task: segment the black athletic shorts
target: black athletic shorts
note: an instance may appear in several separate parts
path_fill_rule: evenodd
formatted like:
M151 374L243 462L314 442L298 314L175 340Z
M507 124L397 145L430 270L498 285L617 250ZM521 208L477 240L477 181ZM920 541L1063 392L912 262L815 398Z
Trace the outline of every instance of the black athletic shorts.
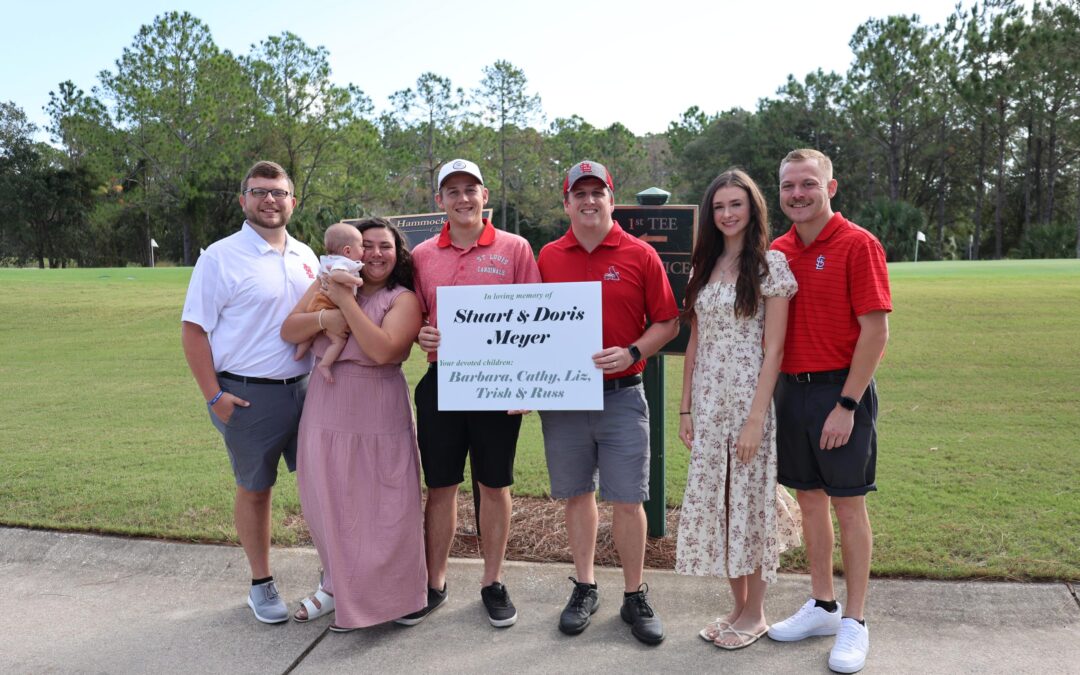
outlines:
M414 396L417 412L417 435L425 481L429 488L450 487L464 481L464 468L467 455L471 451L474 476L480 484L493 488L509 487L513 482L513 468L522 415L509 415L504 411L438 411L438 385L436 363L431 365L416 387Z
M871 381L854 414L854 426L847 444L831 450L822 450L819 442L826 417L835 407L842 391L845 374L838 373L832 378L825 378L820 382L795 382L792 375L780 374L774 396L777 420L778 479L782 485L797 490L823 489L828 495L840 497L864 495L876 489L875 481L877 445L876 438L876 418L878 406L875 384Z

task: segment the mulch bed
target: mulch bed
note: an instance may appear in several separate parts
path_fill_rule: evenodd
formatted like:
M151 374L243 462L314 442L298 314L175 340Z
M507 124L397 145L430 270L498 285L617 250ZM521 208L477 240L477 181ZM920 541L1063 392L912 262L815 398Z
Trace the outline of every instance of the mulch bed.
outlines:
M531 562L572 562L565 529L563 503L552 499L514 496L506 559ZM472 494L458 493L458 526L451 552L452 557L467 558L481 558L475 526ZM660 538L647 538L644 567L655 569L674 569L676 538L680 508L668 508L666 518L667 536ZM619 566L619 561L611 535L612 507L609 503L599 502L599 523L595 561L598 566Z
M553 499L514 496L509 539L505 559L533 562L572 562L565 529L563 504ZM481 558L479 542L476 534L472 494L458 492L458 526L451 552L452 557L467 558ZM680 508L668 508L666 518L667 536L660 538L648 538L645 555L645 567L655 569L674 569L676 537ZM619 561L611 536L612 506L600 501L598 536L595 563L600 566L619 566ZM295 533L299 545L312 546L310 534L301 514L287 517L284 526Z
M549 498L514 496L509 539L505 559L529 562L551 562L572 563L564 522L563 503ZM669 507L666 513L666 536L659 538L647 538L644 566L650 569L671 570L675 567L676 537L681 508ZM472 494L458 492L458 526L450 555L459 558L481 558L480 545L476 534ZM620 564L611 535L612 507L608 503L598 502L599 522L595 562L597 566L616 567ZM808 567L804 550L800 547L782 554L778 571L806 573ZM296 534L299 545L313 545L302 515L297 514L286 518L285 526Z

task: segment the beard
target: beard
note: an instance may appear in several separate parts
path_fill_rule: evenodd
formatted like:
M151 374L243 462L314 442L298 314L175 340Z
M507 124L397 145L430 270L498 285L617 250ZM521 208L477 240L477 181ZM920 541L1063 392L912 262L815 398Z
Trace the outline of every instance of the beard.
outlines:
M276 229L285 227L289 221L290 213L283 209L279 208L276 212L270 213L261 212L258 207L244 209L245 216L249 223L256 225L265 229Z

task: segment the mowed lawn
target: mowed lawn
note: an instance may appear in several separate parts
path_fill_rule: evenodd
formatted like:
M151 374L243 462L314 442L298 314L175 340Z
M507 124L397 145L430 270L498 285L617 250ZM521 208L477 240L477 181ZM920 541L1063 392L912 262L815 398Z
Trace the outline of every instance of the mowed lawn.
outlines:
M877 493L868 497L875 531L874 574L946 578L969 577L1080 579L1080 260L900 264L891 266L895 310L890 319L891 339L878 379L881 406ZM127 268L66 270L0 269L0 458L0 524L214 541L235 540L231 517L233 484L225 452L184 361L179 342L179 316L190 268ZM682 357L667 357L667 500L674 506L681 501L688 454L675 435ZM516 494L544 496L547 487L538 416L527 416L519 449ZM283 473L275 492L274 537L277 544L295 544L300 512L293 476ZM424 367L417 349L406 370L414 384Z

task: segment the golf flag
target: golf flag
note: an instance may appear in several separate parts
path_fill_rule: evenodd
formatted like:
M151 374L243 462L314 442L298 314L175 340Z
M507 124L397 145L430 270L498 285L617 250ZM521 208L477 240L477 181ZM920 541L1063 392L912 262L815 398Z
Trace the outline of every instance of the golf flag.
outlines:
M152 248L158 248L159 246L156 241L152 238L150 243Z
M924 242L926 242L926 235L921 231L917 231L917 241Z

